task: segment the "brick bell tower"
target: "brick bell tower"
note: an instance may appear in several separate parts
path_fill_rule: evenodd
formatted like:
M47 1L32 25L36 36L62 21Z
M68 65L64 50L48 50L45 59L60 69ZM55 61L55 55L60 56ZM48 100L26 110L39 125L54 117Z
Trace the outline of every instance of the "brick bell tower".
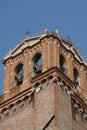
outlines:
M50 32L46 29L42 34L29 37L27 37L18 45L7 54L3 61L4 67L4 82L3 93L0 97L0 130L87 130L87 73L87 65L84 61L79 53L74 46L72 42L64 38L59 34L57 30Z

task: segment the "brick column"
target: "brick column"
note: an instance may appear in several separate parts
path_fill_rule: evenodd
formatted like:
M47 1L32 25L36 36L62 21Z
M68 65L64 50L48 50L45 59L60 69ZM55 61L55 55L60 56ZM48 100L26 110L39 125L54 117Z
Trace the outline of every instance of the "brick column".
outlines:
M56 39L52 45L52 65L55 66L59 67L59 50L60 44Z
M48 42L48 51L47 49L48 53L48 68L52 67L52 61L53 63L52 58L53 53L52 50L52 43L50 42Z
M27 49L24 53L24 77L23 81L24 83L27 82L29 74L29 56L28 51Z
M44 72L48 67L48 52L47 45L48 47L47 43L47 39L46 41L42 43L43 45L42 58L43 70Z
M66 57L66 60L67 64L66 62L67 68L67 74L72 81L73 79L73 68L72 57L71 53L68 53Z
M81 66L79 70L80 83L81 88L85 90L86 85L85 82L86 78L85 80L85 75L84 66Z
M8 91L10 87L10 83L11 73L11 58L5 66L4 75L4 85L3 92L4 92Z

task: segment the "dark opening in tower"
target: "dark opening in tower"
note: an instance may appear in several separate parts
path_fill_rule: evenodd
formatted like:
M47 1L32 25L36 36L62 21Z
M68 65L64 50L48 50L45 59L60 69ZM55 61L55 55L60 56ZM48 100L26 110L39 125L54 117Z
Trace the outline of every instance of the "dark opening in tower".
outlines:
M60 62L59 60L60 64L60 70L64 73L66 73L66 64L65 59L61 54L60 56Z
M19 85L23 83L23 80L24 68L22 63L21 63L17 65L15 69L14 74L15 85Z
M34 76L39 74L42 73L42 55L39 53L38 53L34 56L33 61L33 70Z

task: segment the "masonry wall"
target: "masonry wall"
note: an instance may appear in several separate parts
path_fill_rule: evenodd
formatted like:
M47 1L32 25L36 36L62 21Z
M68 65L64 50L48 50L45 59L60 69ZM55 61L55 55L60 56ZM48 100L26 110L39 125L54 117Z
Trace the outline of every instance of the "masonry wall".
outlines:
M64 90L57 86L56 87L56 111L57 125L59 129L60 130L72 130L72 114L71 101L71 97L69 95L68 96Z
M55 113L54 107L55 109L55 99L54 86L50 86L46 85L44 86L42 91L36 93L35 100L35 127L36 125L35 130L42 130L53 116L56 116L55 115L54 111ZM54 123L55 117L54 118L47 128L50 130L53 130L55 124ZM52 126L51 124L52 122Z
M26 102L24 107L22 108L21 109L19 105L19 109L18 107L16 112L11 113L5 117L3 119L0 123L0 130L42 130L47 124L52 117L53 115L54 117L54 104L55 106L54 97L54 87L52 87L45 85L42 90L39 91L35 93L34 98L34 99L30 104L27 102ZM53 130L54 128L54 120L55 122L54 118L47 128L49 130Z
M13 110L9 111L11 112L5 116L4 116L3 120L0 121L0 130L73 130L87 130L87 127L86 122L83 121L80 113L76 113L75 118L76 119L73 119L72 112L71 96L70 96L61 88L54 83L53 84L50 80L50 85L49 82L44 83L42 88L40 91L36 91L34 94L33 102L32 100L30 104L28 100L26 101L24 106L22 108L19 103L18 107L17 105L17 110L13 112Z
M25 108L21 110L22 109L16 109L18 110L11 115L9 115L4 119L2 120L4 121L0 122L0 130L33 130L33 125L34 127L33 123L34 125L34 109L32 108L32 104L33 103L29 104L25 107L27 108Z
M76 114L75 112L75 116L76 117L72 118L72 124L73 128L72 126L73 130L87 130L87 122L85 121L83 121L82 117L81 119L81 115L78 111Z

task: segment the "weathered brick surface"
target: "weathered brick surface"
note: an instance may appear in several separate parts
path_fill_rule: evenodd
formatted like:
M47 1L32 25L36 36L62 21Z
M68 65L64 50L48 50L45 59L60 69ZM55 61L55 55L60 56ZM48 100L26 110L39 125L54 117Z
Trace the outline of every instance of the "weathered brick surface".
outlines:
M33 130L34 119L33 115L34 117L34 109L32 107L32 102L30 105L26 106L26 108L21 111L16 112L11 116L6 117L6 119L3 119L5 120L0 123L0 130Z
M34 98L34 102L32 101L29 105L28 101L23 108L18 107L16 112L12 113L10 111L10 115L7 115L0 123L0 130L43 130L44 127L48 124L47 128L45 129L50 130L72 130L73 127L73 130L86 130L87 128L86 124L82 120L81 115L79 114L76 115L76 119L74 120L72 117L71 96L70 98L70 96L66 94L66 92L54 84L50 85L52 86L44 86L40 91L36 92L35 91ZM49 120L53 117L54 115L54 117L50 123L48 125Z
M58 122L60 130L72 130L72 120L71 105L71 100L70 96L67 95L66 92L64 92L61 88L57 88L57 93L58 91L57 95L58 93L57 105L58 109L57 107L57 112Z
M49 87L45 86L42 91L36 93L35 102L35 130L43 130L41 129L45 127L44 126L48 123L50 119L54 114L54 103L55 105L54 100L54 91L53 93L54 88L53 87ZM52 129L50 126L51 122L49 125L49 130L51 128L52 130L53 126L52 125Z
M80 114L78 113L77 112L75 117L77 118L73 119L72 120L73 130L87 130L87 123L83 121Z

